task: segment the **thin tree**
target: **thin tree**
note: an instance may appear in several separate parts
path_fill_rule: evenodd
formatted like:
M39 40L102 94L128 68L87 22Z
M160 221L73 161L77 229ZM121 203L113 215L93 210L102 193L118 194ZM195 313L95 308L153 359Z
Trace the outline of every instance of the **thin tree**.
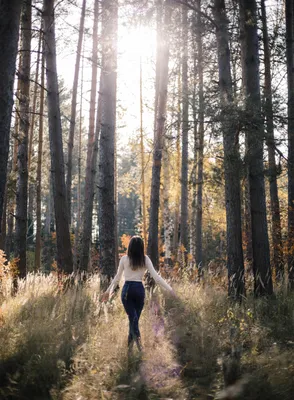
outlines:
M181 246L182 244L187 252L188 248L188 144L189 122L189 109L188 86L188 8L183 4L182 13L182 44L183 48L182 63L182 130L182 157L181 180L181 220L180 224L181 230L180 236L181 240Z
M22 1L20 0L2 0L0 4L0 51L1 55L0 70L0 236L1 234L2 218L4 198L7 176L7 165L9 150L9 142L10 130L13 102L13 89L16 65L16 59L18 46L19 32L20 16Z
M193 86L192 105L193 127L193 166L191 174L192 188L192 200L191 205L192 211L191 220L192 218L191 229L191 253L195 262L196 259L196 250L195 246L196 230L196 215L197 193L197 175L198 153L198 131L197 108L197 73L198 69L197 64L197 54L196 43L194 39L192 43L193 53ZM196 14L194 11L194 21L196 18Z
M264 177L263 156L263 142L264 134L262 117L261 112L261 106L259 72L258 34L257 29L256 4L256 0L239 0L242 26L244 34L244 50L242 53L243 60L242 65L243 69L244 85L246 97L246 109L247 119L245 127L245 131L248 143L248 155L249 177L252 229L254 288L255 295L270 295L273 291L270 261L268 234L267 226Z
M86 4L86 0L83 0L81 12L80 22L78 43L77 47L75 69L74 76L72 97L71 106L70 131L69 130L68 149L67 172L66 188L68 205L69 220L70 225L71 223L71 198L72 176L72 157L74 142L74 138L76 122L76 117L77 97L79 76L81 55L82 45L83 39L85 18Z
M88 139L87 154L86 169L85 192L84 202L83 221L83 225L81 235L81 246L79 268L82 271L87 271L89 262L89 254L91 245L92 227L93 202L94 192L94 180L96 169L96 165L93 161L94 148L97 146L95 133L95 113L96 105L97 83L98 52L98 25L99 5L99 1L95 0L94 7L93 39L92 56L92 69L91 88L90 103L89 126Z
M239 146L237 138L238 134L238 122L234 112L233 91L230 60L229 37L228 32L226 10L224 0L214 0L214 14L217 27L216 32L218 56L219 80L221 111L221 121L223 137L224 155L225 189L227 229L227 262L229 286L228 291L229 296L234 299L240 300L245 293L244 274L244 267L242 243L241 204L240 187L240 178L239 173L241 165L238 147Z
M141 164L141 185L142 207L142 213L143 225L142 234L145 246L146 246L147 240L147 231L146 214L145 181L145 167L144 146L143 123L143 98L142 81L143 77L142 72L142 59L140 56L140 142Z
M198 139L197 176L196 213L196 223L195 248L196 255L195 260L197 267L202 267L202 221L203 211L202 207L203 199L203 172L204 150L204 114L205 110L204 99L204 83L203 60L202 28L202 22L201 13L197 11L196 26L196 42L198 58L198 77L199 81L198 96L199 107L198 114L199 127L198 128ZM197 6L200 11L201 9L201 0L197 0Z
M101 38L102 44L101 98L101 132L99 150L99 164L98 197L99 206L98 213L100 252L100 264L102 276L101 285L103 289L109 283L110 279L115 273L116 261L116 257L115 253L116 249L115 208L115 139L116 117L117 58L118 0L102 0L102 34Z
M265 0L261 0L261 15L263 32L264 58L265 88L264 86L265 104L266 132L266 140L268 151L268 163L270 190L271 219L272 225L273 260L273 264L276 274L277 279L280 280L283 276L283 260L282 237L281 229L280 208L279 203L277 179L277 169L275 157L275 145L274 128L273 109L272 90L271 67L271 61L269 40L268 33Z
M294 56L293 58L294 50L294 4L292 0L286 0L286 46L287 68L288 90L288 254L289 252L288 261L288 273L289 287L292 291L294 288Z
M79 125L79 129L78 152L78 175L77 198L77 216L75 233L74 256L74 270L77 271L78 255L79 237L80 233L81 219L81 172L82 150L82 132L83 110L83 98L84 76L84 56L82 60L81 74L80 97L80 102L79 119L80 117Z
M45 52L47 85L47 101L50 145L51 161L51 169L53 188L54 207L56 228L57 248L57 265L59 270L68 273L73 272L73 262L69 229L68 212L67 208L66 193L64 170L64 162L60 108L59 94L56 61L56 51L54 5L54 0L44 0L44 7L43 11L44 25Z
M178 88L178 93L177 116L177 120L176 151L176 183L175 181L176 189L175 187L176 193L175 205L174 222L173 247L173 252L176 257L178 255L179 225L180 203L180 186L181 164L181 143L180 139L181 135L181 95L180 97L181 89L181 75L180 73L181 69L179 63L178 76L178 80L177 84Z
M43 45L42 47L41 70L41 79L40 96L39 119L39 126L38 149L37 171L36 188L36 234L35 257L35 268L38 272L41 266L41 200L42 178L42 163L43 141L43 130L44 98L45 90L44 92L45 80L44 53L44 41L42 41Z
M40 27L37 55L36 66L36 70L34 79L33 100L32 113L31 113L29 134L28 141L28 183L29 187L28 196L28 218L27 239L30 244L33 242L34 228L33 214L34 204L34 196L35 186L33 182L31 163L33 155L34 150L33 149L34 136L36 111L39 83L39 70L41 53L42 35L42 27Z
M163 140L166 115L167 92L168 82L169 43L168 35L167 31L170 25L171 17L171 7L168 1L166 1L165 6L164 23L162 33L162 45L160 61L160 65L158 69L159 77L158 104L156 128L154 134L153 162L152 171L151 197L150 204L149 230L148 243L148 249L147 251L155 267L158 268L158 220L160 196L160 177L162 160Z
M27 210L28 178L28 145L29 129L30 125L29 120L30 81L31 42L32 6L31 1L29 0L23 3L21 19L21 32L22 54L22 60L19 72L20 83L19 104L19 126L20 130L19 134L18 153L18 170L16 196L16 215L15 238L15 250L14 254L17 260L19 276L21 278L26 277L26 252L27 230Z

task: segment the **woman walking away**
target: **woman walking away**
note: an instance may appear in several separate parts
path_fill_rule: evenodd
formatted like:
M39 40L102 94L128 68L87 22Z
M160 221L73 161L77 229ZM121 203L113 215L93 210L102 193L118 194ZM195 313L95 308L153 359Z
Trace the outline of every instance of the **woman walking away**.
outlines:
M107 301L110 294L115 290L124 272L125 283L123 287L121 296L122 302L129 319L129 328L128 345L130 350L135 340L139 350L142 351L141 338L139 328L139 319L144 305L145 293L144 287L142 281L146 269L149 271L155 282L175 296L175 292L173 290L165 280L157 274L149 257L144 254L144 243L140 236L135 236L131 238L128 248L127 255L123 256L120 261L117 273L109 287L102 297L102 301Z

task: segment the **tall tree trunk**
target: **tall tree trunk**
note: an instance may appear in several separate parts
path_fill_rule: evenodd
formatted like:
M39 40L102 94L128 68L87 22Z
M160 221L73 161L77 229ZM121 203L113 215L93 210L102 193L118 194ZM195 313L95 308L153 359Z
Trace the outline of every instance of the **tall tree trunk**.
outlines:
M283 261L282 238L281 228L280 211L277 180L277 170L275 158L275 141L274 132L273 109L272 94L271 71L270 51L268 33L265 0L261 0L261 13L263 32L264 56L265 80L265 106L266 128L266 141L268 149L268 160L269 172L270 194L271 212L272 226L272 232L273 254L274 267L277 279L280 280L283 276L284 268Z
M158 107L156 129L154 133L154 146L153 155L152 178L151 192L149 226L148 247L148 253L155 267L158 268L158 262L159 258L158 251L158 220L160 196L160 178L162 158L163 140L166 116L167 91L168 83L168 72L169 50L169 43L167 31L170 25L171 17L171 6L165 1L165 8L164 25L162 35L163 46L161 52L161 57L159 70L158 72L160 77L159 82L158 103Z
M155 133L157 121L158 103L159 90L160 74L160 61L159 61L161 57L161 44L162 26L163 20L162 22L163 14L163 0L157 0L156 3L156 64L155 69L156 67L155 76L155 91L154 114L154 131Z
M99 154L99 190L98 194L99 206L99 210L98 214L99 222L100 254L100 264L102 276L101 285L103 289L109 283L110 279L115 273L115 265L116 261L115 250L116 239L115 220L115 163L114 159L115 155L115 143L116 115L117 59L117 35L118 13L118 0L102 0L102 57L101 86L101 132Z
M37 169L36 190L36 234L35 257L35 269L38 271L41 267L41 199L42 177L42 163L43 141L43 125L44 103L44 87L45 83L44 52L44 41L42 41L43 45L42 47L41 70L41 86L40 90L39 127L38 153ZM42 33L41 36L42 39Z
M71 108L71 112L70 127L68 143L68 151L67 174L66 187L68 207L69 218L69 222L71 225L71 196L72 174L72 156L74 143L74 139L76 120L77 93L78 89L79 74L80 66L81 54L83 38L85 17L86 5L86 0L83 0L80 21L79 34L77 50L76 57L75 71L74 76L72 97ZM96 66L95 66L97 71L97 64Z
M145 247L146 247L147 239L147 233L146 214L145 181L145 167L144 146L143 123L143 103L142 80L143 79L142 72L142 60L140 57L140 141L141 163L141 185L142 207L142 213L143 225L142 234L144 242Z
M197 50L195 41L194 39L192 43L193 49L193 73L194 77L193 82L193 98L192 102L193 124L193 154L194 158L193 161L193 167L191 175L192 185L192 204L191 202L192 213L191 220L192 218L191 229L191 253L193 257L193 261L196 262L196 216L197 194L197 175L198 153L198 132L197 109L197 75L198 71L197 62ZM196 17L198 16L194 12L194 19L196 24Z
M27 205L28 183L28 154L29 118L30 74L31 48L31 26L32 20L31 5L31 1L29 0L23 3L21 19L21 40L23 52L21 66L19 73L20 82L19 107L20 118L19 123L20 131L19 135L18 154L18 170L16 196L16 221L15 244L15 251L14 255L18 260L17 262L20 279L26 277L26 254L27 232Z
M252 236L252 224L251 209L250 190L249 169L249 165L247 161L247 155L245 158L246 161L244 170L245 174L244 179L244 232L245 257L247 270L253 273L253 259ZM244 27L245 25L245 17L244 13L240 13L239 23L240 39L241 60L242 74L242 95L246 98L246 91L245 86L246 76L245 72L246 68L245 61L246 48ZM248 137L248 132L245 132L245 155L249 154Z
M7 165L9 150L9 143L10 129L13 101L13 90L16 62L16 58L18 45L19 33L20 13L22 4L22 0L2 0L0 4L0 51L1 55L0 70L0 236L1 234L2 218L4 198L7 176Z
M188 245L188 146L189 118L188 80L188 10L186 5L183 5L182 12L182 44L183 48L182 63L182 105L183 103L182 112L182 158L181 181L181 234L180 233L181 243L185 249L187 255Z
M52 179L56 228L57 244L57 265L59 270L70 274L73 270L73 262L69 229L64 170L64 161L60 112L59 94L56 63L56 47L55 34L54 11L54 0L44 0L44 12L43 10L44 24L45 56L46 62L47 90L48 118L50 143Z
M9 207L8 226L8 230L6 238L5 249L6 254L8 261L10 258L11 248L13 232L15 215L15 196L13 196L10 202ZM13 147L12 164L12 171L14 176L16 176L17 170L17 159L18 149L19 127L19 116L17 115L15 119ZM20 86L20 80L18 77L17 92L19 98ZM16 192L15 188L12 189ZM20 65L19 68L20 71Z
M164 238L165 252L164 265L170 267L171 265L171 239L173 226L172 221L170 217L169 196L170 178L170 169L168 149L168 145L167 138L165 138L165 143L163 153L163 210L164 232Z
M264 175L263 164L263 139L264 135L261 111L259 72L258 35L257 31L256 10L256 0L240 0L240 13L243 21L244 41L243 65L244 71L244 85L246 93L246 110L248 122L245 127L248 143L248 153L250 193L252 228L253 265L254 281L254 291L256 296L265 295L270 295L273 291L270 261L266 211Z
M173 248L174 257L177 258L178 252L179 228L180 198L180 181L181 159L181 150L180 141L181 131L180 133L181 125L181 101L180 97L181 89L180 67L179 65L178 78L178 95L177 126L176 149L176 198L175 202L174 225Z
M292 291L294 288L294 4L292 0L286 0L286 46L287 66L288 88L288 250L289 254L288 259L288 265L289 287Z
M92 71L91 90L90 103L89 126L86 169L85 192L84 202L83 225L81 236L81 250L79 268L82 271L87 271L89 263L89 256L91 244L92 230L92 223L94 188L94 181L96 170L96 163L93 163L94 158L93 157L95 146L97 146L96 139L95 128L95 112L96 104L97 82L98 51L98 25L99 5L99 1L95 0L94 7L93 41L92 54ZM97 126L96 131L97 133Z
M198 115L199 121L199 133L197 172L197 191L196 214L196 231L195 244L196 260L195 260L197 267L201 269L203 261L202 256L202 219L203 211L202 207L203 197L203 167L204 145L204 93L203 70L203 56L202 33L202 27L201 14L197 13L196 33L196 37L198 58L198 66L199 88L199 111ZM201 0L197 0L197 4L199 11L201 8Z
M80 112L79 110L80 116L79 130L78 153L78 176L77 199L77 217L75 233L74 256L74 271L77 272L78 256L78 251L80 231L81 221L81 171L82 149L82 131L83 109L83 88L84 82L83 84L84 78L84 56L82 62L81 77L80 100Z
M36 66L35 81L33 99L33 103L31 119L30 130L29 134L29 138L28 163L28 170L30 174L31 161L32 157L33 142L33 138L35 123L36 108L37 100L38 83L39 75L39 70L41 54L42 36L42 24L41 24L39 36L38 50L37 57Z
M32 175L31 164L32 159L34 151L33 148L34 135L37 98L39 74L39 69L41 53L42 35L42 27L41 25L39 36L38 50L36 64L35 82L34 86L33 95L33 104L30 125L28 143L28 174L29 178L28 207L28 217L27 240L27 244L33 245L34 227L33 215L34 205L34 196L35 186L32 181L33 181Z
M228 293L230 297L236 300L240 300L245 293L244 274L244 267L242 243L241 204L240 187L240 178L239 173L241 165L238 147L238 128L236 119L234 113L233 90L231 73L230 56L226 10L224 0L214 0L214 14L217 27L216 37L217 41L219 75L219 79L221 110L221 120L223 135L224 157L225 183L226 212L227 226L227 258L228 278L229 282ZM233 114L233 121L231 116Z
M5 251L5 246L7 234L7 209L8 203L7 199L8 197L8 192L7 194L8 188L6 183L3 206L2 221L1 231L0 240L0 249Z

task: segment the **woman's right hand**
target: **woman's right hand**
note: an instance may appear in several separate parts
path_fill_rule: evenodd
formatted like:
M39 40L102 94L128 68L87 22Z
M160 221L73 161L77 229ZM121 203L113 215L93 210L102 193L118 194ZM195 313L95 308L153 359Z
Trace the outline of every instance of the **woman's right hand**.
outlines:
M172 289L170 293L170 294L173 298L178 299L178 297L174 290Z

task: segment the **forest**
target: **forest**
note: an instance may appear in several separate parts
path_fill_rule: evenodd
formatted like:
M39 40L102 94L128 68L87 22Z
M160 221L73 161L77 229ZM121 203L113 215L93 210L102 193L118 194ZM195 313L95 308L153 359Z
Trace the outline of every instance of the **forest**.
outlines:
M196 399L293 400L294 386L294 0L0 0L0 400L133 400L137 399L188 400ZM156 271L174 289L173 296L158 286L148 271L144 276L145 304L140 321L143 348L129 349L127 343L128 317L120 300L122 285L104 298L134 235L139 236Z

